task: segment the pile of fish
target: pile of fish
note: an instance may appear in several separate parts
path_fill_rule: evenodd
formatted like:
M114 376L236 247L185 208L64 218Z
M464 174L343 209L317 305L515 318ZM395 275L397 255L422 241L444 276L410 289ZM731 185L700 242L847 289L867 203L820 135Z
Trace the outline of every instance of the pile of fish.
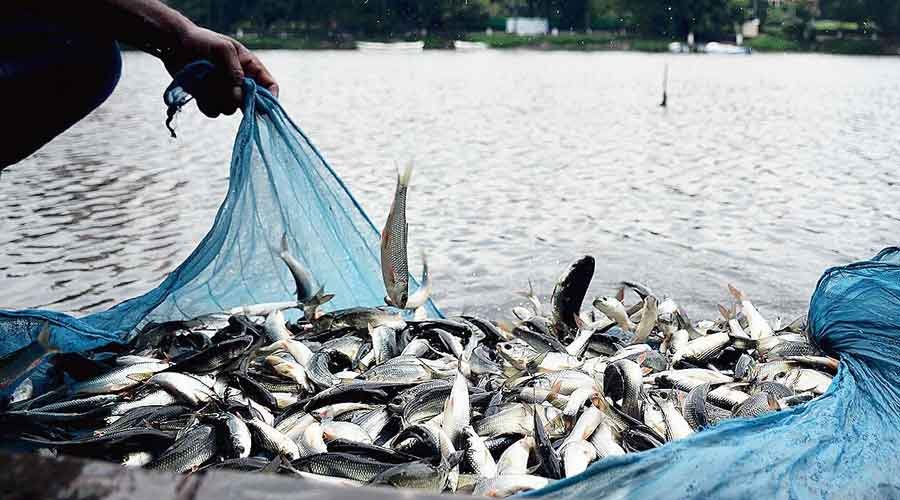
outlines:
M409 295L405 206L410 170L398 177L397 190L382 238L381 257L388 307L323 311L329 298L282 242L280 256L296 282L297 301L249 305L191 320L145 325L125 344L79 354L55 352L46 324L36 342L0 360L0 388L23 379L0 408L0 435L4 444L38 451L120 461L123 465L183 473L214 468L273 472L348 485L369 484L500 497L541 488L556 480L578 474L595 462L658 447L732 418L752 417L804 403L826 391L839 364L811 343L800 320L784 326L769 323L742 292L730 286L734 305L720 308L721 318L693 323L678 304L638 283L625 282L615 296L599 297L582 307L596 266L590 255L577 260L558 280L547 305L530 289L523 304L512 309L515 320L490 321L472 316L430 318L425 314L430 287L426 267L420 289ZM39 394L26 374L46 358L53 367L43 372L56 382Z
M256 305L195 320L148 325L126 345L81 355L57 355L56 369L71 382L39 395L32 394L29 380L20 385L0 418L4 442L26 444L44 451L121 461L124 465L179 472L218 468L271 471L346 484L371 484L502 497L545 486L554 480L577 474L596 461L660 446L731 418L751 417L803 403L826 391L838 364L811 344L799 320L783 327L769 324L741 291L731 288L736 303L717 320L692 323L674 300L658 297L643 285L628 282L615 297L596 298L590 311L580 311L594 269L594 258L584 256L561 277L547 306L529 291L527 307L514 307L515 321L492 322L474 317L405 319L396 308L354 308L324 313L317 307L329 298L319 293L304 304L305 318L286 322L282 304ZM624 299L625 288L637 293L633 304Z

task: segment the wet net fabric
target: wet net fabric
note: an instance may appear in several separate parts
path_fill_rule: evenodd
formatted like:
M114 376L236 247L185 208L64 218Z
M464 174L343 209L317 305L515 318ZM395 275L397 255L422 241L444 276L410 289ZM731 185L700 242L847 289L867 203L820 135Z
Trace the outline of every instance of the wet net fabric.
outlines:
M233 147L228 192L208 233L189 257L156 288L139 297L129 299L105 311L78 318L48 310L0 311L0 357L34 342L45 320L51 327L51 340L62 352L81 352L128 338L131 333L146 323L180 320L223 311L242 305L296 300L294 280L279 256L281 238L286 232L291 252L334 299L323 306L325 310L358 306L384 306L385 291L380 272L379 233L353 196L296 124L292 122L275 98L248 78L245 83L243 117ZM190 65L165 92L170 112L186 103L193 93L201 92L212 71L208 62ZM410 291L417 289L419 283L410 277ZM440 314L429 301L429 313ZM394 178L384 180L393 186Z
M840 358L840 368L828 391L818 399L794 408L753 419L732 420L663 447L646 452L602 460L578 476L526 495L558 500L634 498L779 498L802 499L833 498L900 498L900 248L888 248L870 260L828 270L820 280L811 301L808 320L811 336L827 353Z

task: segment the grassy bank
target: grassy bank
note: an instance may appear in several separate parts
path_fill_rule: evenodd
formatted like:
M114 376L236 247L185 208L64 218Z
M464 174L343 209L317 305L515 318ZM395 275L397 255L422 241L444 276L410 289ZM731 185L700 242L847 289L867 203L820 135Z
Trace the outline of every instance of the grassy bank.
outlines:
M566 50L577 51L624 50L648 52L666 52L670 40L624 37L608 33L561 33L557 36L520 36L503 33L488 35L484 33L470 33L463 37L467 40L486 43L491 48L502 49ZM775 35L764 34L759 37L747 40L745 44L756 52L811 52L856 55L898 55L898 42L866 39L836 38L813 42L800 42ZM281 49L294 50L355 49L355 40L348 36L337 38L319 38L312 36L254 36L240 39L250 49ZM452 49L452 38L432 35L425 38L425 49Z
M545 35L537 36L521 36L504 33L496 33L489 35L482 33L471 33L466 36L466 40L483 42L492 48L502 49L519 48L524 48L546 50L580 50L584 51L599 50L634 50L650 52L660 52L668 50L669 40L645 39L622 37L606 33L561 33L556 36Z
M896 44L888 41L865 39L838 38L824 40L816 42L800 42L766 34L746 41L746 45L759 52L811 52L831 54L854 55L898 55L898 49Z

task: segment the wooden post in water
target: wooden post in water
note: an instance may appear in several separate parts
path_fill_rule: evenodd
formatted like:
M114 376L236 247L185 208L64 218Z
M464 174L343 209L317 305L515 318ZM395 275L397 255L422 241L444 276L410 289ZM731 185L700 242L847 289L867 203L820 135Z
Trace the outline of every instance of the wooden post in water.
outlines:
M666 63L664 67L663 87L663 91L662 100L660 104L661 107L667 107L667 91L668 69L668 64Z

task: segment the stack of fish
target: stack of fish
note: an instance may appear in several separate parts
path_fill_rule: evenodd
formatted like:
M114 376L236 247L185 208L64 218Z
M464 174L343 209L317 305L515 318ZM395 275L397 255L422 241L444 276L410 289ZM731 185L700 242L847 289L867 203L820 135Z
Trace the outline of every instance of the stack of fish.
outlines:
M322 314L316 306L328 298L318 293L305 303L306 319L286 323L281 304L253 305L225 314L145 327L125 349L53 357L58 373L75 382L36 396L25 379L0 417L5 442L27 443L49 452L94 457L161 470L188 472L211 467L274 471L347 484L371 484L504 496L544 486L554 480L578 474L592 463L607 457L654 448L730 418L755 416L805 402L826 391L838 364L810 343L799 320L782 328L768 323L745 296L732 287L737 302L716 321L691 322L672 299L661 299L639 283L626 284L640 299L627 306L622 296L596 298L592 311L580 311L593 272L594 258L584 257L560 278L547 308L532 292L527 294L529 307L515 307L516 322L492 322L469 316L440 319L405 319L395 308L354 308ZM22 366L23 351L4 361Z
M502 497L542 487L613 456L655 448L731 418L752 417L804 403L826 391L839 362L822 354L810 341L800 320L784 326L769 323L743 293L730 286L735 302L716 320L693 323L678 304L637 283L624 283L615 297L598 297L583 311L583 303L594 273L594 258L580 258L560 277L546 305L530 289L524 306L513 308L514 321L488 321L477 317L427 318L422 312L430 289L426 270L421 289L409 295L406 249L405 195L409 171L401 177L382 242L382 265L389 307L344 309L325 313L319 307L329 299L282 241L281 256L297 283L297 301L250 305L192 320L146 325L124 346L110 346L94 353L49 355L59 387L36 395L29 378L19 384L0 414L0 434L6 444L57 453L119 461L123 464L181 473L217 468L275 472L348 485L371 484ZM54 350L46 327L35 343L0 360L0 384L11 386ZM284 310L302 310L297 321L286 321ZM629 289L637 299L625 300Z

